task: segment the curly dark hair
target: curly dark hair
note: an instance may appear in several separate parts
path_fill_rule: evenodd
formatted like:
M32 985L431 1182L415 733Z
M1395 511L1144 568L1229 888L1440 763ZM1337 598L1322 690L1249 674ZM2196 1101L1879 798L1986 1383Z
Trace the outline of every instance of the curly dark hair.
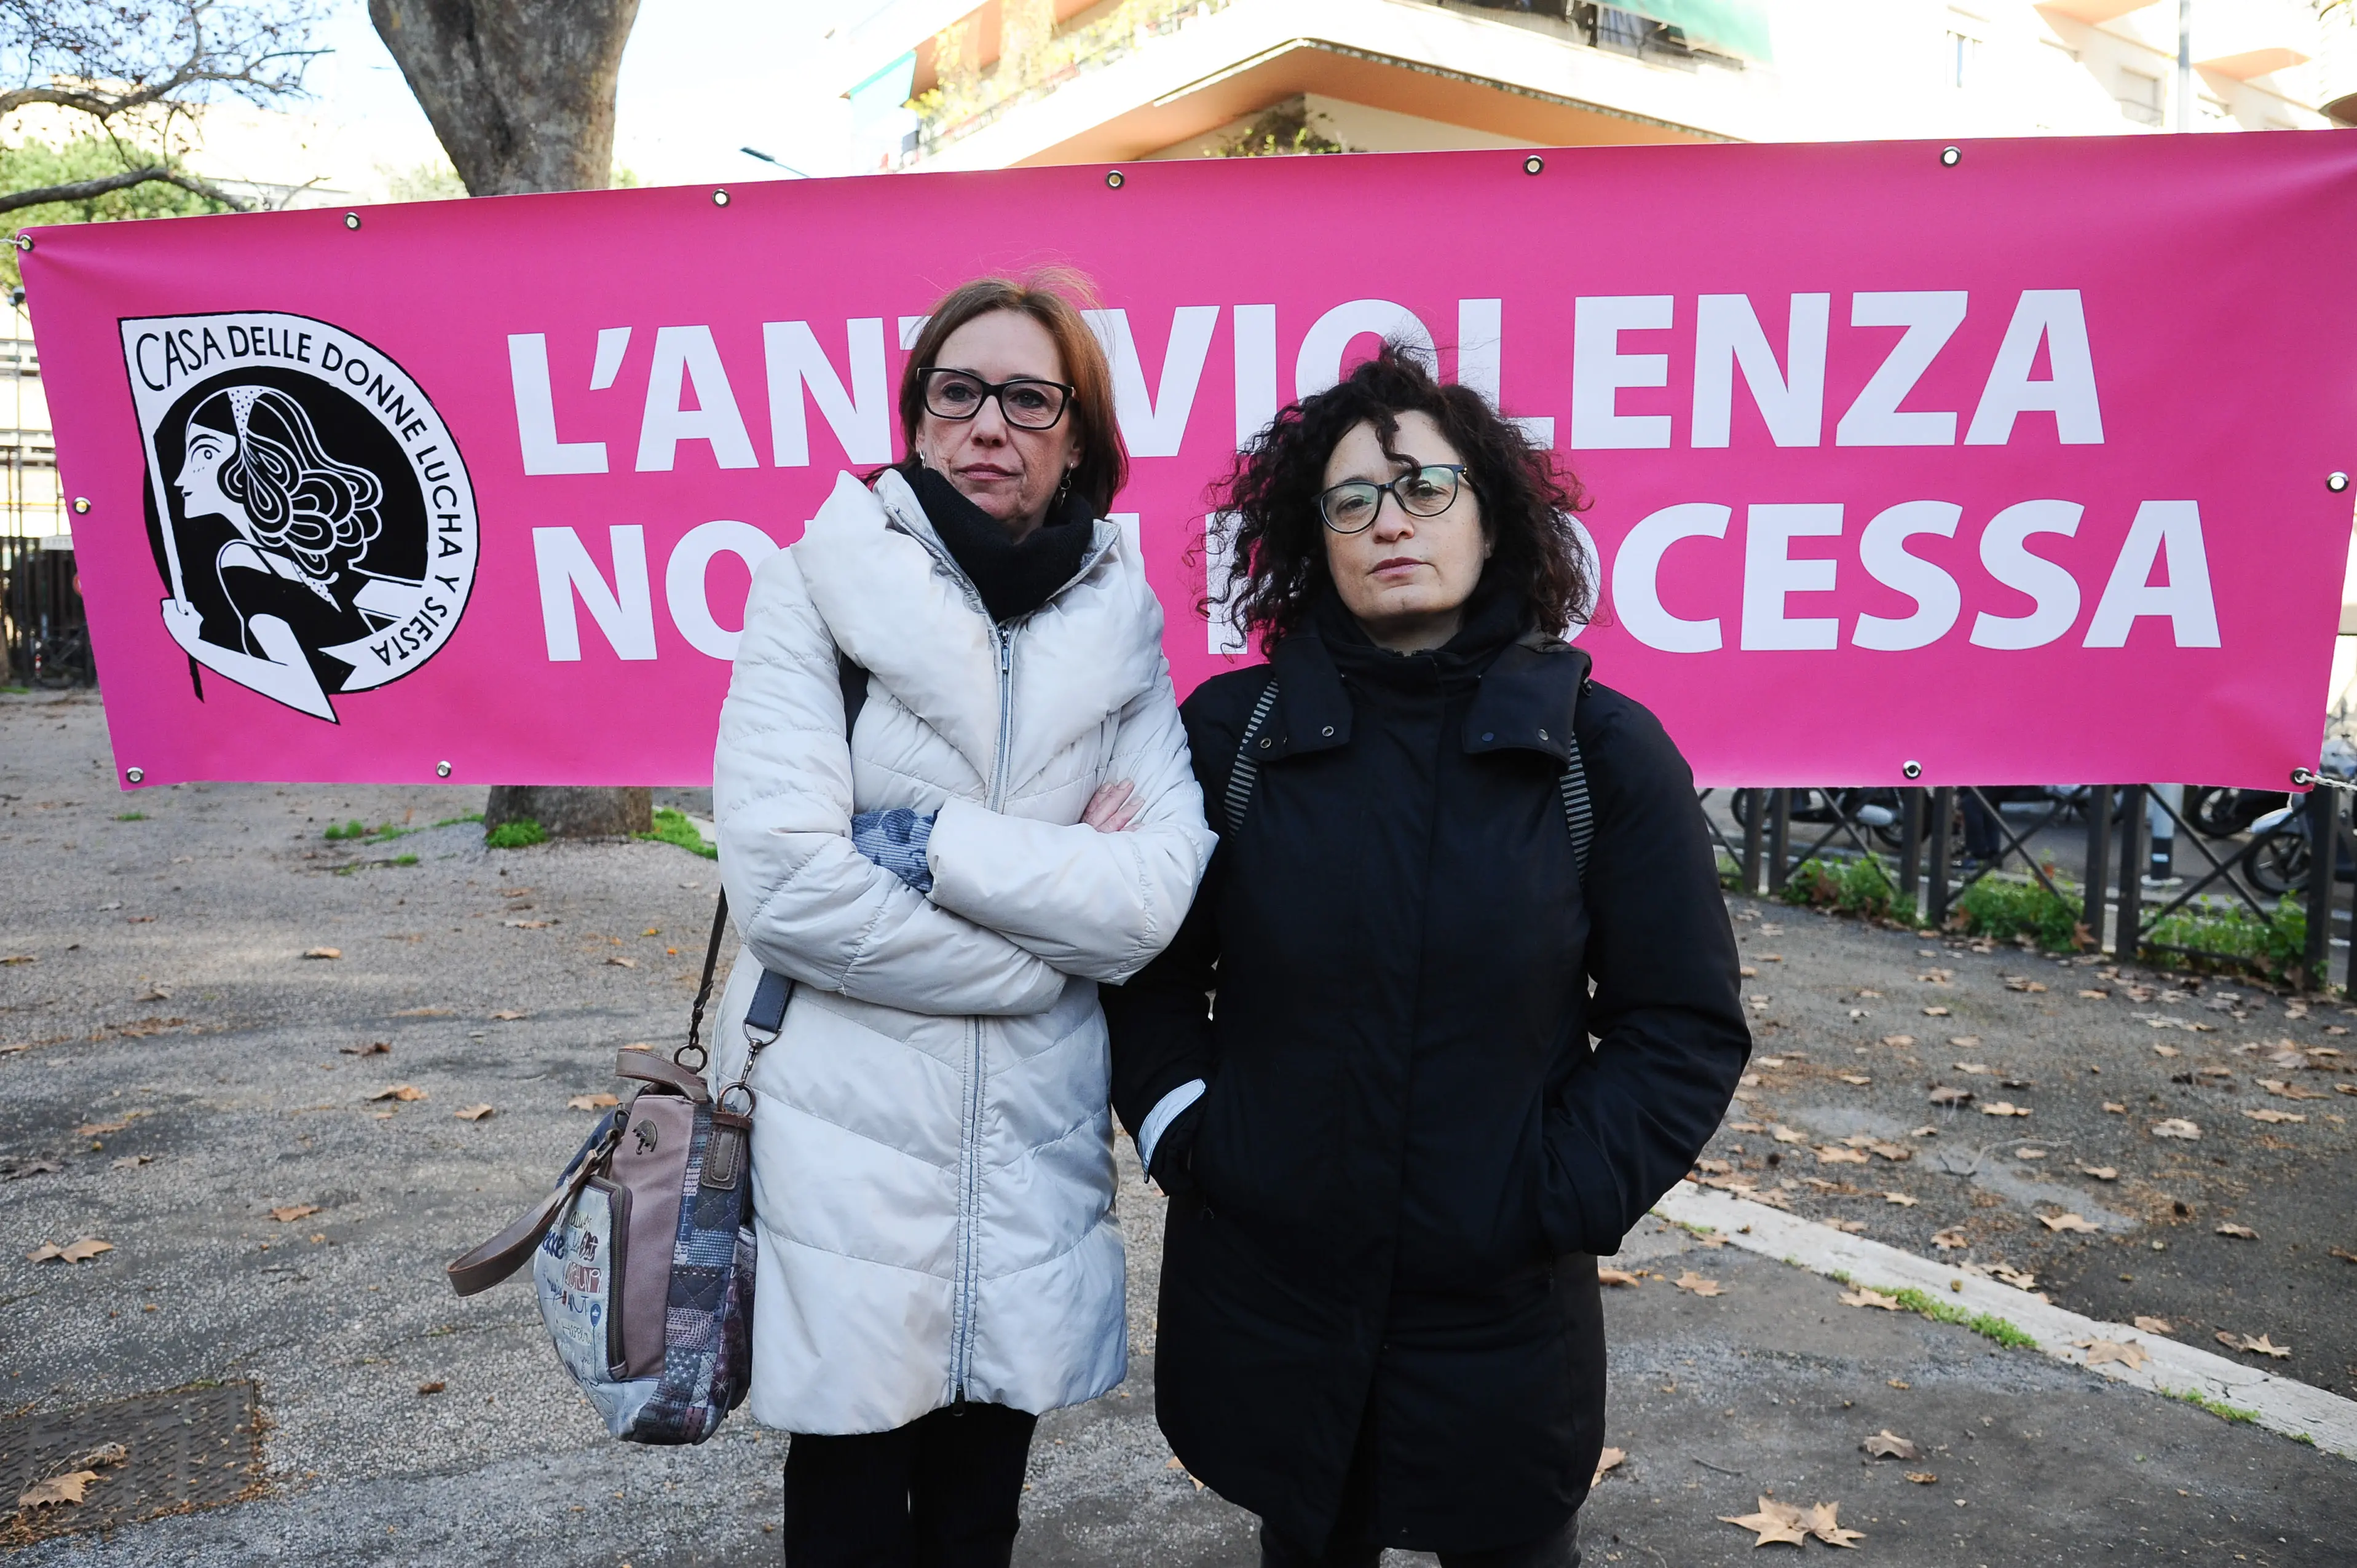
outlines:
M1481 503L1484 528L1495 543L1478 590L1519 592L1536 628L1553 636L1587 617L1596 593L1570 514L1588 504L1575 478L1475 390L1439 382L1417 350L1390 342L1333 388L1286 406L1211 490L1211 519L1232 568L1225 591L1205 597L1203 610L1224 609L1236 628L1266 650L1302 625L1312 603L1329 583L1324 528L1318 503L1327 463L1342 437L1361 423L1372 425L1388 456L1403 413L1428 415L1465 462L1465 480Z

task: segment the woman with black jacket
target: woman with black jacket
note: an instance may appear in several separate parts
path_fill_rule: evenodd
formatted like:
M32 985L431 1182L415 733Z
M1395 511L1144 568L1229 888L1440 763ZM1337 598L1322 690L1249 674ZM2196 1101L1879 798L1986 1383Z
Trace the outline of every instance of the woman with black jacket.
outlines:
M1155 1368L1160 1425L1194 1477L1261 1516L1264 1568L1374 1564L1383 1547L1437 1551L1447 1568L1566 1568L1578 1562L1574 1526L1602 1444L1605 1358L1595 1263L1682 1174L1716 1128L1749 1053L1732 936L1689 769L1650 712L1588 678L1589 660L1559 639L1594 594L1552 463L1473 391L1437 383L1414 357L1389 347L1336 387L1284 410L1224 484L1236 568L1228 607L1269 662L1211 679L1182 707L1194 764L1221 843L1173 945L1125 985L1105 988L1117 1110L1169 1201Z

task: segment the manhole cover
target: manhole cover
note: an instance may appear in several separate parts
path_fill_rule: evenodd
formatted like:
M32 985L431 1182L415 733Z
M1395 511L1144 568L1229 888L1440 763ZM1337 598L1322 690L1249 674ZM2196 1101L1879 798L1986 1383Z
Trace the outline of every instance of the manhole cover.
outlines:
M243 1381L187 1389L0 1423L0 1509L9 1510L0 1530L0 1546L23 1544L54 1535L115 1529L134 1521L231 1502L257 1493L263 1482L255 1385ZM43 1480L85 1469L99 1478L83 1486L81 1501L18 1506L18 1500Z

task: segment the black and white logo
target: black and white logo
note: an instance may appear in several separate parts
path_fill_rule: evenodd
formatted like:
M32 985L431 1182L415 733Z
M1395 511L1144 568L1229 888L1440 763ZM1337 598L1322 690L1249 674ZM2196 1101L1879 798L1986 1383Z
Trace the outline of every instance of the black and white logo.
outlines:
M123 342L146 457L149 537L167 595L160 605L164 628L197 664L280 703L335 723L332 697L381 687L422 667L453 634L471 592L478 557L477 518L470 483L451 435L414 381L374 346L328 323L296 315L259 312L124 319Z

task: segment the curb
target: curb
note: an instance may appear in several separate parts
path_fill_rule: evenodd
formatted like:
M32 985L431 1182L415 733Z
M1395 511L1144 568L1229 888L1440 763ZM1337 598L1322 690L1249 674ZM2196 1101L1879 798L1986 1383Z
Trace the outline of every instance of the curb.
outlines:
M1733 1245L1826 1275L1844 1275L1854 1283L1887 1291L1911 1287L1971 1312L2003 1319L2033 1338L2040 1353L2117 1381L2213 1408L2223 1406L2261 1426L2343 1457L2357 1460L2357 1402L2154 1334L2084 1316L1996 1282L1724 1193L1701 1189L1684 1181L1658 1202L1654 1213L1675 1223L1715 1230ZM2136 1345L2147 1358L2138 1369L2115 1360L2087 1367L2085 1351L2072 1342L2089 1338Z

